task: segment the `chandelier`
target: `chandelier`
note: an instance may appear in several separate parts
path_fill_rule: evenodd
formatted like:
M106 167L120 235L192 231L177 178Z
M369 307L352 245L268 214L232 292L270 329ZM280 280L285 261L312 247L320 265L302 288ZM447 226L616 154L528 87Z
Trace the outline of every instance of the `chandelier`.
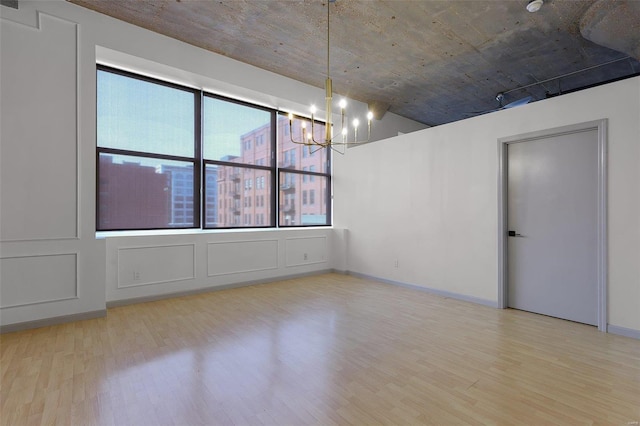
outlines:
M333 100L332 81L330 77L330 63L329 59L330 55L330 4L337 0L329 0L327 4L327 70L325 82L325 89L326 115L324 137L323 139L316 139L314 129L315 115L317 111L316 105L311 105L310 109L311 115L311 132L307 131L305 122L301 122L301 133L296 141L293 132L293 123L294 115L289 112L289 132L292 143L308 146L311 151L311 148L330 148L341 153L345 153L335 149L337 145L341 146L369 142L371 133L371 121L373 118L373 113L369 111L367 115L367 135L366 139L358 140L358 129L360 125L360 121L356 118L352 121L353 134L352 139L346 119L347 117L346 110L347 102L343 97L338 104L340 111L341 118L340 127L340 131L338 135L334 135L332 119L332 107Z

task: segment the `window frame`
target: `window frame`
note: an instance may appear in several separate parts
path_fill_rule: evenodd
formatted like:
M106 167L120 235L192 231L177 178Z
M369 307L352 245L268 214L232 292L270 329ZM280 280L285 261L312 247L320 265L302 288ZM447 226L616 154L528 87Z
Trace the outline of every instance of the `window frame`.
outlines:
M280 200L280 193L279 189L281 184L280 180L283 173L300 175L300 183L305 184L304 179L308 177L308 183L316 182L315 177L326 178L326 188L324 196L326 211L325 216L327 221L323 224L295 224L289 225L281 223L280 218L280 209L277 210L277 223L278 228L286 228L317 227L332 226L332 167L331 148L319 148L315 150L313 146L303 145L298 145L302 148L301 157L301 161L305 158L312 158L317 154L325 153L325 157L320 162L321 166L326 160L326 166L323 171L318 171L304 170L301 162L301 169L286 167L278 167L277 171L278 177L278 206L284 206L288 204L286 199ZM288 159L290 163L286 163L286 155L290 156L292 154L284 154L290 151L296 151L289 148L283 151L283 164L291 164L294 168L298 162ZM311 123L311 119L303 116L293 115L293 119L304 120ZM278 117L285 117L287 121L289 120L287 112L278 111ZM285 137L290 137L289 126L285 126ZM302 184L298 196L300 199L300 205L302 208ZM326 126L324 122L314 119L314 123ZM310 149L309 155L304 158L304 153ZM300 220L304 214L300 211ZM318 197L319 201L322 198Z
M255 164L249 163L239 163L228 161L206 159L202 153L203 171L205 173L207 165L212 165L244 169L261 170L270 172L271 176L271 199L275 198L274 193L276 186L275 174L277 173L277 166L275 156L277 145L276 110L266 107L208 92L202 91L203 104L202 113L204 115L204 98L211 98L267 112L270 114L270 136L271 140L270 153L270 165ZM265 228L273 228L277 227L276 215L278 214L277 205L272 201L271 210L271 219L267 225L234 226L226 226L210 227L206 226L206 222L202 222L202 230L209 230L242 229ZM244 181L241 187L243 191L255 191L257 188L257 182L253 182L259 178L254 176L248 184ZM206 195L206 183L203 187L202 193ZM242 143L242 151L246 151L246 144ZM204 148L204 135L203 133L201 146ZM253 141L252 146L255 150L255 141ZM206 210L203 210L203 215L206 215ZM265 189L268 187L265 181Z
M117 68L104 65L96 64L96 105L97 103L98 81L97 75L100 71L114 74L174 89L192 93L194 97L194 157L188 157L114 148L98 147L97 123L98 119L96 106L96 202L95 206L96 210L95 224L97 232L120 231L161 230L184 230L200 228L201 222L202 203L199 189L202 185L201 179L202 175L201 164L198 160L201 144L201 98L199 90ZM193 164L193 222L191 226L177 227L117 228L100 228L100 185L101 179L99 163L101 154L118 155L141 158L151 158L171 161L188 162Z
M194 99L194 125L193 157L189 157L141 151L102 147L98 146L98 129L96 125L96 188L95 205L96 209L95 224L97 232L123 231L172 230L209 230L258 229L312 227L332 227L332 176L331 149L322 148L326 156L326 167L321 167L323 171L315 172L295 169L296 160L287 167L279 167L278 148L290 136L288 125L285 129L282 141L278 140L278 120L288 114L276 109L254 104L203 90L102 64L96 64L96 105L98 88L98 72L106 72L190 93ZM120 228L100 226L100 211L101 201L100 180L101 176L100 163L100 155L120 155L144 159L148 158L189 163L193 168L193 223L183 226ZM264 165L264 161L254 161L258 164L208 159L204 158L204 108L205 98L212 98L264 111L270 113L270 165ZM263 207L269 202L271 213L242 211L242 213L257 216L250 226L244 226L240 221L242 217L235 215L229 226L207 226L207 214L210 209L218 209L217 215L211 215L219 218L226 214L229 207L226 202L223 203L224 193L217 188L217 198L211 204L207 200L207 166L223 166L257 171L262 170L270 173L270 182L263 176L254 176L252 188L258 188L257 179L264 180L264 190L270 186L271 192L268 198L260 203ZM280 205L286 201L280 193L281 177L286 174L303 175L299 178L311 181L316 175L326 179L326 189L325 193L326 221L320 224L296 224L288 225L280 223ZM297 119L310 121L308 117L296 116ZM258 139L251 141L252 148L258 144ZM268 216L261 220L256 219L258 215ZM247 150L244 142L241 146L241 151ZM317 124L326 125L323 121L315 120ZM260 138L260 145L269 142ZM308 147L301 145L304 154ZM265 196L254 192L253 196ZM244 186L241 182L240 187L244 192ZM98 119L96 107L96 124Z

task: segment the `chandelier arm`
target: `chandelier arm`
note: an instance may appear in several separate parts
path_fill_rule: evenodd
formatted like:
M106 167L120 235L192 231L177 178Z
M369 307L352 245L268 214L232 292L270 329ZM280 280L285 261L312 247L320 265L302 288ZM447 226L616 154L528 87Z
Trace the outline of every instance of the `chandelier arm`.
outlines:
M293 130L292 121L290 118L289 125L289 129L290 127L289 133L290 137L290 141L295 144L300 144L305 145L304 138L304 131L303 134L302 141L296 141L293 136Z
M307 143L310 145L316 145L321 147L324 148L328 147L331 143L331 139L326 139L326 137L324 141L321 140L319 141L315 139L314 122L315 121L312 114L311 125L311 143ZM331 134L328 131L327 134Z
M289 121L289 131L290 141L295 144L307 146L317 146L321 148L325 148L329 147L332 142L334 138L331 138L327 140L321 141L316 140L314 134L315 133L314 126L315 119L313 113L311 119L311 134L309 135L306 134L305 127L302 127L302 132L301 141L295 141L293 134L293 114L290 114Z
M357 133L357 127L354 131L354 141L348 141L348 136L345 136L341 133L343 140L342 142L335 141L338 136L338 134L324 141L319 141L315 139L314 134L313 120L312 123L311 138L304 138L305 133L303 128L302 141L296 141L293 136L293 128L290 122L290 129L289 133L291 142L295 144L307 146L311 147L316 146L322 148L330 147L333 145L355 145L369 142L371 138L371 127L368 123L368 131L367 138L363 140L358 140Z
M315 121L312 113L311 122L311 139L314 144L319 145L321 144L319 142L315 140L314 121Z
M319 147L315 148L312 152L311 148L312 149L310 145L309 149L309 153L312 154L314 154L322 149L323 149L323 147Z
M343 150L338 149L336 144L332 144L329 146L332 151L337 153L341 155L344 155L346 151L345 150L344 145L342 149ZM340 144L338 145L343 145L341 144Z
M368 142L372 139L371 138L370 126L368 126L368 134L366 139L361 140L357 140L357 131L355 132L353 141L347 141L348 137L343 140L345 141L341 142L331 142L331 145L356 145ZM334 138L332 139L335 139L335 135Z

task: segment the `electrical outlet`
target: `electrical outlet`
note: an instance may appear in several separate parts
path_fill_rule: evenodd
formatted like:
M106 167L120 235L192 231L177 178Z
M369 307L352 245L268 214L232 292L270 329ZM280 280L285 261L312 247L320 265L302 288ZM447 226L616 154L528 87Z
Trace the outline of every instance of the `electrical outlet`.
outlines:
M308 260L308 254L306 253L304 253L303 257L305 261Z
M399 261L396 259L394 263L394 267L397 268L399 267Z
M134 271L133 274L133 280L135 281L139 281L141 279L141 275L139 271Z

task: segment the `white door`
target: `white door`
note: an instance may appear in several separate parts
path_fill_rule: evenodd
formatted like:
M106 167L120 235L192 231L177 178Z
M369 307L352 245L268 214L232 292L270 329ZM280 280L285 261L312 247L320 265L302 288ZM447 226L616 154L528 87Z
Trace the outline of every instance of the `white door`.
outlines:
M551 136L507 145L507 223L509 234L507 252L508 283L507 294L509 307L593 325L598 325L598 282L597 275L598 253L598 133L595 129Z

